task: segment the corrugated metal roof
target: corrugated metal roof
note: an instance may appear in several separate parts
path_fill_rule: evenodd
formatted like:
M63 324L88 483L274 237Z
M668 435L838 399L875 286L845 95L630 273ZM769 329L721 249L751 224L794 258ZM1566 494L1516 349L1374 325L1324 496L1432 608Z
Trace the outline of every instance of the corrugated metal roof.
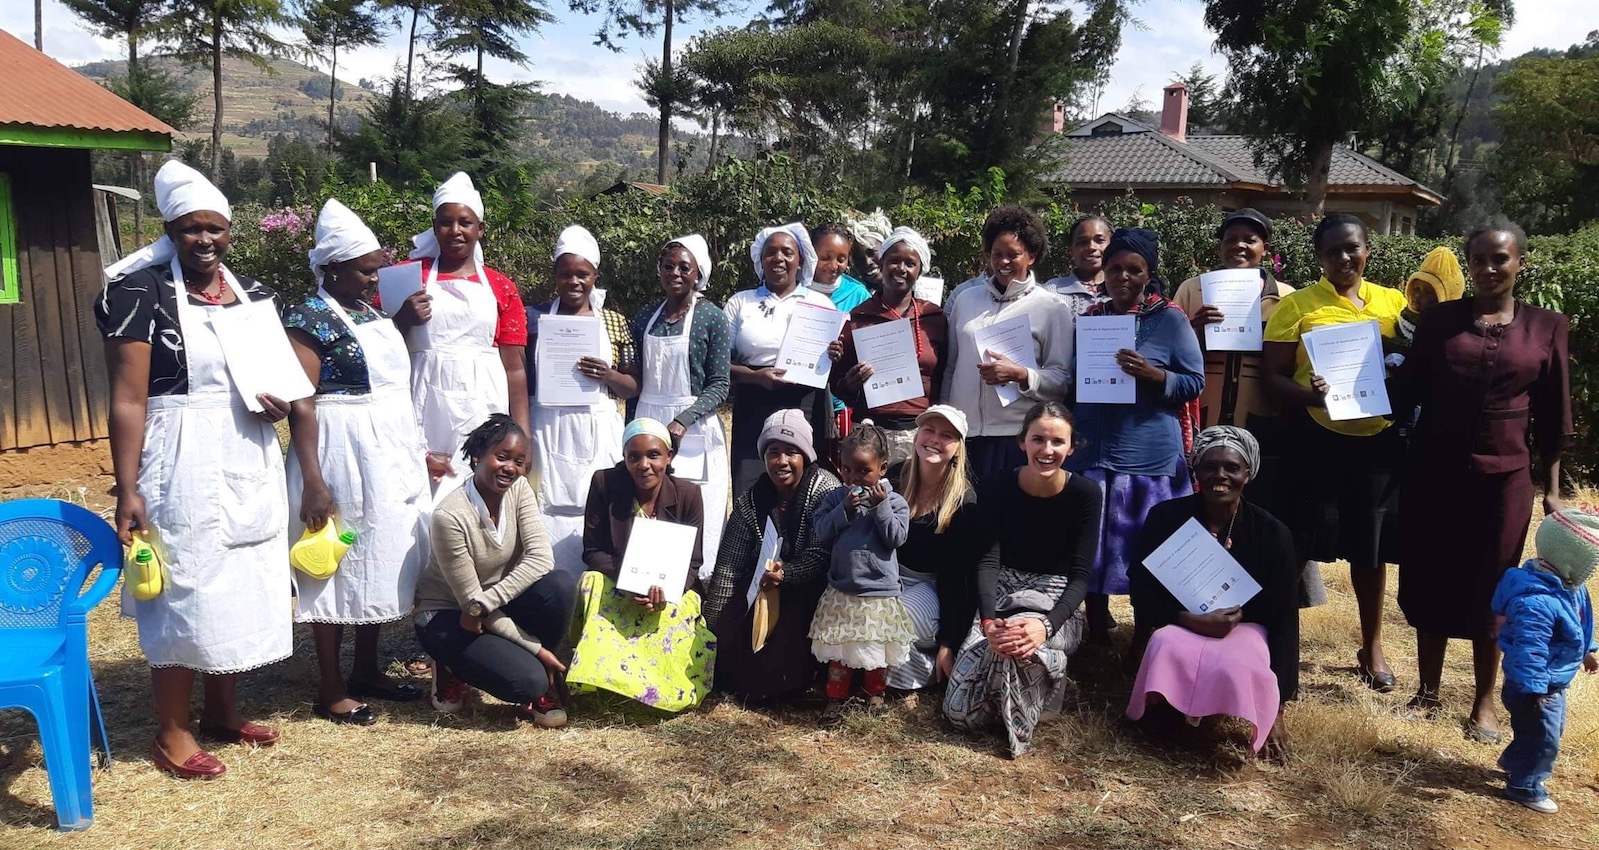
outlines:
M90 79L59 63L8 33L0 30L0 80L4 80L4 96L0 96L0 123L52 129L71 129L108 132L143 132L174 135L176 130L129 103Z

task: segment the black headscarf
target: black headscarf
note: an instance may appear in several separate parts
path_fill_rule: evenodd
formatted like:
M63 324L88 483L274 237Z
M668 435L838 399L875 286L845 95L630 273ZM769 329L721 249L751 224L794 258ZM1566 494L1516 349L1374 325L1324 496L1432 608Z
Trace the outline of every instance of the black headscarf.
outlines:
M1131 251L1140 255L1146 262L1150 276L1150 281L1146 290L1148 294L1164 296L1165 284L1159 273L1159 258L1158 235L1155 231L1141 228L1120 228L1115 230L1103 255L1106 261L1121 251Z

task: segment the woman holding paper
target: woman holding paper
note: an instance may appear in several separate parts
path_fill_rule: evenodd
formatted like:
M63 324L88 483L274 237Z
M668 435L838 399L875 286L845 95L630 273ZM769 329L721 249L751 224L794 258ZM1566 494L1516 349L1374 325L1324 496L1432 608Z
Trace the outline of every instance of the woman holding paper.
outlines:
M798 222L760 230L751 246L750 255L762 284L758 288L736 292L724 306L732 335L730 375L732 387L732 431L730 449L734 493L744 493L765 473L765 465L756 444L767 417L779 410L799 410L811 424L818 452L832 429L832 410L825 387L814 387L785 380L785 370L776 363L791 319L802 304L834 310L831 300L810 288L818 259L806 228ZM828 351L835 361L842 353L842 346L835 341Z
M560 232L553 254L556 300L547 307L529 307L527 318L533 343L529 367L532 433L537 449L534 458L534 478L557 569L579 576L583 570L583 520L590 481L596 471L612 467L620 460L624 423L618 400L638 395L636 356L632 335L622 314L604 307L606 291L596 288L600 251L596 240L587 229L573 225ZM604 340L592 340L606 356L581 356L573 366L565 357L545 364L543 348L551 339L540 340L545 319L567 316L585 319L591 326L588 330ZM587 387L603 390L594 401L573 403L554 398L552 392L539 392L539 368L545 368L547 380L555 374L550 369L573 370Z
M856 423L869 418L886 432L890 445L890 464L902 461L912 456L917 417L937 401L943 378L948 336L948 321L940 306L913 296L914 286L931 263L931 249L925 238L909 227L896 228L879 247L882 287L880 293L853 309L842 334L843 353L831 372L831 385L835 394L851 406ZM854 337L856 330L884 325L891 322L902 322L910 334L918 380L904 391L894 393L898 399L875 406L871 404L865 387L876 372L874 364L862 359Z
M809 631L831 564L830 548L816 540L814 513L826 494L841 484L835 476L817 465L810 420L801 410L779 410L767 418L758 436L757 447L767 472L736 499L707 593L704 613L717 637L716 687L747 701L763 701L801 695L815 682L821 667L812 655ZM757 616L775 591L777 610L764 619ZM758 563L765 548L773 548L771 563Z
M1108 596L1128 593L1127 577L1134 542L1150 509L1158 503L1192 492L1179 418L1183 408L1198 398L1204 388L1203 359L1195 333L1182 313L1160 294L1165 286L1159 275L1158 235L1152 231L1126 227L1116 231L1105 253L1106 289L1109 301L1091 307L1080 321L1099 316L1134 316L1133 347L1116 352L1115 361L1121 372L1134 380L1135 394L1131 405L1077 401L1076 414L1084 444L1068 461L1069 468L1098 484L1104 493L1100 548L1089 590L1087 605L1089 643L1107 645L1112 624Z
M166 571L164 591L151 600L135 600L125 585L124 609L137 620L141 648L150 666L158 726L149 754L156 767L185 779L219 777L227 767L199 745L190 730L192 686L197 673L206 676L199 732L211 740L265 746L277 741L278 731L246 721L237 706L237 674L287 658L292 651L287 499L282 454L273 424L289 414L289 402L263 392L246 400L232 370L240 366L223 344L225 319L236 344L245 332L286 348L272 368L304 382L283 335L276 293L257 281L237 276L222 263L231 245L231 209L225 197L201 174L174 159L161 167L154 179L156 201L166 226L162 238L106 269L107 284L94 310L103 337L110 385L110 433L117 499L114 523L125 546L137 532L158 546ZM242 339L257 358L264 356L265 345Z
M1499 658L1489 603L1500 576L1520 560L1538 487L1546 514L1561 509L1560 456L1574 434L1568 351L1569 322L1564 315L1516 300L1515 286L1525 258L1526 237L1518 226L1502 220L1472 231L1463 244L1474 287L1471 298L1437 304L1423 312L1408 357L1397 375L1399 411L1420 403L1421 415L1412 440L1401 493L1399 604L1409 623L1417 629L1419 683L1408 709L1417 716L1431 717L1441 709L1439 688L1448 639L1469 639L1474 647L1475 699L1465 728L1469 738L1491 742L1499 737L1499 725L1494 703Z
M1390 419L1380 416L1334 420L1327 411L1328 380L1313 371L1303 336L1319 327L1374 321L1382 337L1392 337L1405 300L1401 292L1366 281L1363 276L1370 253L1368 233L1360 219L1343 213L1324 217L1313 231L1313 246L1323 274L1317 283L1284 296L1264 329L1264 387L1281 407L1285 471L1276 496L1281 519L1293 530L1300 559L1327 562L1347 558L1359 610L1361 645L1356 657L1359 676L1377 692L1390 692L1396 683L1380 644L1388 542L1396 530L1398 470L1401 448Z
M1199 494L1166 501L1152 508L1139 536L1128 578L1135 620L1131 659L1139 668L1126 714L1132 719L1161 723L1167 732L1176 728L1182 717L1237 716L1254 724L1252 749L1280 759L1286 754L1286 734L1279 721L1281 705L1297 696L1299 668L1299 573L1290 530L1267 511L1244 498L1245 490L1263 464L1259 444L1249 432L1234 426L1213 426L1198 434L1189 460L1199 484ZM1192 521L1196 521L1262 589L1241 605L1197 614L1186 608L1146 564L1158 548Z
M640 418L629 424L623 436L623 460L613 468L595 472L589 491L583 538L585 571L579 584L575 650L567 681L578 690L607 690L669 713L697 707L709 691L716 641L700 616L701 599L693 590L699 571L704 534L704 508L698 486L671 474L672 438L667 426L654 419ZM638 527L638 519L690 529L681 553L652 547ZM635 585L633 575L623 576L624 567L631 571L646 568L664 573L669 581L681 580L683 591L678 601L659 584ZM631 539L646 547L629 560L626 553ZM619 582L633 589L618 590Z

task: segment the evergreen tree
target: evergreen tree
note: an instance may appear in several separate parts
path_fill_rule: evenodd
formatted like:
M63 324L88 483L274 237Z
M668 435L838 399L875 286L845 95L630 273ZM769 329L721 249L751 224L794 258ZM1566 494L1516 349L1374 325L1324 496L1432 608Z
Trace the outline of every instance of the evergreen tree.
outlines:
M305 9L300 22L300 28L308 46L328 60L330 81L328 94L327 151L332 152L335 136L335 106L338 88L337 73L339 50L379 44L382 40L378 15L368 0L313 0Z
M221 137L224 114L222 60L226 57L242 58L263 70L270 68L267 57L281 51L284 46L274 34L273 28L286 25L290 20L279 0L175 0L172 14L163 22L159 32L174 45L174 56L187 65L203 67L211 73L213 110L211 131L209 172L213 180L219 179L222 147Z

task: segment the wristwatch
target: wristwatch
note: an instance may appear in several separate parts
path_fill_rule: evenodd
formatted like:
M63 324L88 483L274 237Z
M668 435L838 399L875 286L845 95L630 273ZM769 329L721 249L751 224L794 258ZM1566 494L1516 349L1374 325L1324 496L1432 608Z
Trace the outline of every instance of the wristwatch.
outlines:
M467 613L471 616L477 618L482 618L487 612L487 608L481 601L473 600L467 607Z

